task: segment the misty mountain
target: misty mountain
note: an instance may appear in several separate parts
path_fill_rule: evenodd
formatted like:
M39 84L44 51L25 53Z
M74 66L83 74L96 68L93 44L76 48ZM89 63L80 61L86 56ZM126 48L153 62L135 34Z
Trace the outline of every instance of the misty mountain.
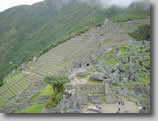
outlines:
M95 0L46 0L32 5L24 5L11 8L1 13L0 14L0 53L1 57L0 58L0 81L9 73L13 70L20 66L21 64L26 62L30 60L35 56L39 56L50 49L71 38L87 31L89 28L99 26L103 24L106 17L115 21L126 21L134 19L138 19L143 18L148 16L147 9L144 9L144 6L140 8L140 6L136 7L138 5L132 5L127 8L122 8L118 6L112 6L108 8L103 8L100 3Z
M27 5L19 6L12 8L0 13L0 56L1 54L0 61L0 79L1 79L12 70L16 68L20 65L34 56L37 56L41 52L46 49L50 46L53 47L64 41L72 36L86 30L91 27L99 24L103 23L105 17L104 16L102 9L96 6L90 6L78 0L46 0L46 1L35 4L31 6Z

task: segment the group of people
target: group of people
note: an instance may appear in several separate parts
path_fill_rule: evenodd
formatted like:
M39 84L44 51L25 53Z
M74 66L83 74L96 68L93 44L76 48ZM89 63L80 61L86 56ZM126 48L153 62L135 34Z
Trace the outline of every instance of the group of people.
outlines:
M127 113L129 112L125 109L125 102L120 99L119 98L118 103L119 107L118 108L117 113L121 113L121 107L124 108L124 112Z
M72 96L72 92L71 91L66 89L64 92L64 95L66 99L67 99Z

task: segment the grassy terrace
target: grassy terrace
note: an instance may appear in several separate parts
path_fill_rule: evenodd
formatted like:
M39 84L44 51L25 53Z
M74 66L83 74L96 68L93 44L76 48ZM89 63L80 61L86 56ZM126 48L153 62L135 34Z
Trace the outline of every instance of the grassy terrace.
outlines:
M18 94L20 94L22 92L31 85L32 80L36 79L36 78L29 75L27 75L23 73L18 73L13 76L11 76L10 74L7 81L6 79L5 81L5 85L4 83L3 87L0 88L0 99L1 105L5 103L8 99L13 98ZM10 80L10 76L13 78L11 79Z

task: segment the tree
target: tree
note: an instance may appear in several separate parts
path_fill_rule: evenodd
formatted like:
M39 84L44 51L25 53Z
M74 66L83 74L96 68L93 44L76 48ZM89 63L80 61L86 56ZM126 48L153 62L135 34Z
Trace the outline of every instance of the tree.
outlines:
M53 90L54 90L53 94L50 99L46 105L46 107L54 107L59 103L62 98L62 96L64 92L64 84L70 81L69 80L66 76L60 76L52 75L54 76L46 77L44 81L52 86Z

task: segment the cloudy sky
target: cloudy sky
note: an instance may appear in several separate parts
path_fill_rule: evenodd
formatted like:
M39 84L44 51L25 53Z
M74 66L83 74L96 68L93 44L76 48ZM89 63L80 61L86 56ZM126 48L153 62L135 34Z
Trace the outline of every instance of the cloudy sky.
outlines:
M0 11L4 11L6 9L19 5L30 5L37 2L42 1L44 0L0 0Z
M1 12L9 8L19 5L30 5L34 3L36 3L44 0L0 0L0 12ZM130 4L132 3L130 2L137 1L142 1L140 0L99 0L103 3L101 4L111 5L116 4L114 5L128 6ZM83 0L81 1L85 1L87 0Z

